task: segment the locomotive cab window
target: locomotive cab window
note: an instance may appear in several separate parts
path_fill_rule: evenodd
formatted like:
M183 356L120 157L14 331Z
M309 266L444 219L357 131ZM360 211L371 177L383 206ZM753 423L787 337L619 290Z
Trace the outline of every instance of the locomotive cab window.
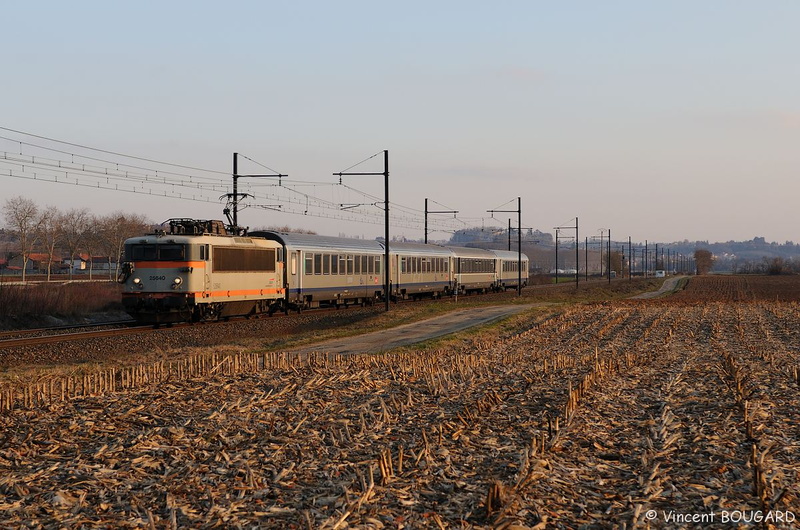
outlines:
M184 245L168 244L134 244L127 247L126 254L129 261L180 261L186 258Z
M138 244L136 245L130 245L127 252L129 261L153 261L157 259L157 254L156 245L142 244Z
M184 245L157 245L158 251L158 260L175 261L184 260Z

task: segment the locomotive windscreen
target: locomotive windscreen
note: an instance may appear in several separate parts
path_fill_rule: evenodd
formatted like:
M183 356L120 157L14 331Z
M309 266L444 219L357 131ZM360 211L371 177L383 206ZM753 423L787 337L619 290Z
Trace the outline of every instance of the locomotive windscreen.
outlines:
M185 249L183 245L169 244L134 244L128 246L126 250L126 256L129 261L180 261L185 259Z
M274 249L235 248L226 247L214 247L213 262L213 272L249 272L253 271L262 272L275 272L276 268L276 253Z

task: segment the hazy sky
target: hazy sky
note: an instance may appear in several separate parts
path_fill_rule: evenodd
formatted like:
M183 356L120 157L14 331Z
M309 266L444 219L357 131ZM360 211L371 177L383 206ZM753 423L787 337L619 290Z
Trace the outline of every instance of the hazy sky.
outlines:
M338 220L336 210L317 210L315 197L337 204L373 202L342 186L332 174L387 148L390 152L391 201L419 211L405 213L391 233L419 239L425 196L436 202L430 209L457 209L465 224L504 227L510 214L487 214L488 209L516 209L516 196L522 196L523 226L549 230L579 215L582 237L610 227L615 238L653 241L750 239L760 235L771 241L800 240L797 169L800 165L800 71L798 67L800 3L720 1L493 2L408 0L401 2L87 2L6 2L3 7L3 63L0 126L108 151L231 173L233 151L288 175L294 191L276 191L294 199L290 214L249 207L240 213L240 222L250 226L289 225L329 234L382 235L382 224L368 224L357 212L370 210L377 221L383 213L371 205L341 212L357 221ZM155 222L174 217L222 218L219 190L206 192L212 203L116 192L32 180L17 160L37 152L33 146L0 139L0 199L21 195L62 208L87 207L102 214L118 210L143 213ZM46 156L64 161L89 152L0 130L0 136L62 150ZM350 177L345 184L383 199L382 177ZM383 171L380 155L353 170ZM264 173L265 169L243 159L239 173ZM258 196L275 188L246 188ZM121 158L95 153L95 157L112 162ZM272 204L264 195L251 204ZM17 166L1 159L16 154ZM229 176L207 174L226 184Z

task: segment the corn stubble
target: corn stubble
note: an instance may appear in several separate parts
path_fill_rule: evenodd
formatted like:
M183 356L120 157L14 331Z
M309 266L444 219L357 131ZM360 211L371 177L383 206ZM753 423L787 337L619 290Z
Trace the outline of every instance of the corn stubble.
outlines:
M73 379L53 379L2 391L0 463L0 511L11 526L34 521L46 528L85 526L178 528L182 527L367 528L534 528L557 527L624 528L660 527L643 516L649 510L703 513L721 510L799 510L800 439L797 331L800 327L800 310L794 302L691 299L685 294L680 302L618 302L569 308L547 321L527 323L505 336L483 334L446 347L363 356L298 355L258 352L210 353L170 363L155 363Z

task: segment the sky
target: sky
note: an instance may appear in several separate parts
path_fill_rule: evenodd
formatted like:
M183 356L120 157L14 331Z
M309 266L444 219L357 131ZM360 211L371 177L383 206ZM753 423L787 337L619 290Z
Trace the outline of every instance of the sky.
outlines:
M391 234L422 239L425 197L431 210L459 213L429 215L433 239L448 239L448 230L472 226L503 228L516 213L488 213L522 207L522 227L547 231L579 221L581 240L611 228L614 239L639 241L734 240L800 241L797 169L800 165L800 72L798 66L800 2L690 1L653 2L433 1L375 2L343 1L8 2L3 7L0 128L0 201L19 195L62 209L88 208L100 216L119 211L140 213L157 223L172 217L223 219L221 196L230 191L233 152L241 153L239 174L287 174L278 187L275 178L239 178L241 191L254 195L243 200L238 221L250 227L283 226L368 238L383 235L382 176L332 176L362 161L350 171L383 172L383 150L389 150ZM86 164L150 177L156 173L196 185L196 193L151 183L136 193L121 192L125 179L105 180L72 166L72 184L54 183L47 166L23 165L27 157L62 164Z

